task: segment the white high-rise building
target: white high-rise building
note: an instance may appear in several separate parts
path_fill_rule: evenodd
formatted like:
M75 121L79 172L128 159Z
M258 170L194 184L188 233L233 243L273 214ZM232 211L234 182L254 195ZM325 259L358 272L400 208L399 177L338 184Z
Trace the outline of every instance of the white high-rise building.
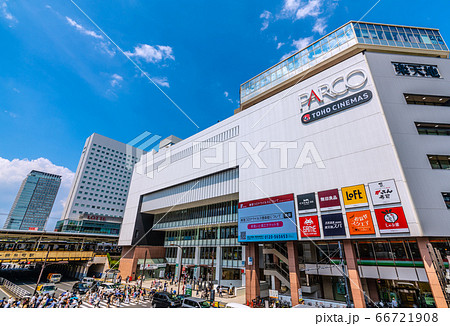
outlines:
M134 165L145 151L98 134L94 133L86 140L69 196L67 200L62 218L56 225L56 230L70 232L118 234L120 229Z

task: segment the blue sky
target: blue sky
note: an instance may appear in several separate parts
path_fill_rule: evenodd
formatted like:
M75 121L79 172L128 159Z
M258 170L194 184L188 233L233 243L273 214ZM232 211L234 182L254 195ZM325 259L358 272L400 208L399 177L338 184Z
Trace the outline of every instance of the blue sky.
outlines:
M73 0L123 51L125 51L153 80L199 127L186 118L108 39L70 0L0 0L0 38L2 46L0 57L0 227L3 227L4 213L8 213L21 182L32 167L63 175L63 184L52 214L53 219L48 228L61 216L62 206L76 168L85 139L94 132L125 142L146 130L163 136L174 135L185 138L233 114L233 110L238 107L239 85L277 62L284 56L304 46L349 21L360 19L372 6L377 4L363 19L367 21L439 28L445 40L450 31L447 14L449 7L448 1L409 1L367 0L363 1L333 0L188 1L182 0L174 1L119 0L109 1Z

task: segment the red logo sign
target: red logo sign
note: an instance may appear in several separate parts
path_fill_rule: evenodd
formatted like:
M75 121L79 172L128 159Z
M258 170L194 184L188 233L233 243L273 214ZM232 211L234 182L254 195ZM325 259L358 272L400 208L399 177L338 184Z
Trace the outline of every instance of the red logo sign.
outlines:
M316 216L303 216L299 217L300 229L301 237L316 237L320 236L320 231L318 219L318 218L317 214Z
M388 207L390 208L376 209L375 212L380 232L381 233L394 233L409 232L408 225L402 207Z
M341 207L339 196L338 189L332 189L334 190L330 190L319 192L318 191L319 202L321 209L329 210L332 209L337 209Z

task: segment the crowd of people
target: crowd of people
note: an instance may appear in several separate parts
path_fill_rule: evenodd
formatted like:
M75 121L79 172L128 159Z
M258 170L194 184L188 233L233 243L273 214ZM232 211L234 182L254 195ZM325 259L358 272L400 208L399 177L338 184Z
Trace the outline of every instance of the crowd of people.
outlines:
M126 285L124 286L119 286L113 290L106 290L100 287L95 287L82 295L69 291L65 291L58 296L54 295L36 293L30 297L21 298L7 297L0 298L0 308L80 308L83 302L85 302L98 309L101 301L105 302L107 307L120 307L121 304L135 302L140 303L147 299L151 296L151 292L145 289L135 285Z

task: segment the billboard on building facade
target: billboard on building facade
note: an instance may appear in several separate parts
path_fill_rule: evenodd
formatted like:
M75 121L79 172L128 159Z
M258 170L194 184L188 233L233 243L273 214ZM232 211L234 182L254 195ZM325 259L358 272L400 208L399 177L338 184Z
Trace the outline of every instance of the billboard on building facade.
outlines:
M324 236L344 236L346 235L344 223L342 213L336 213L334 214L328 214L322 215L322 223Z
M339 198L339 194L338 189L334 189L330 190L318 192L319 202L319 203L321 210L328 210L339 209L341 206Z
M375 230L372 219L370 210L366 210L362 211L346 212L348 224L350 235L354 235L375 234Z
M386 204L399 203L400 201L399 195L395 183L396 182L392 179L388 180L370 183L368 184L371 197L374 205L382 205Z
M313 212L317 211L317 205L315 195L315 193L309 193L305 194L297 195L297 199L298 211L301 213Z
M409 232L409 229L404 212L402 207L388 207L390 208L375 209L375 213L380 233L398 233Z
M320 235L320 229L319 225L318 216L316 215L314 216L303 216L299 217L300 233L301 237L319 237Z
M364 184L360 184L362 185L358 185L347 187L343 187L342 190L342 194L345 207L348 208L355 207L368 206L368 202Z
M298 240L294 199L293 194L279 196L238 203L238 242L245 242L283 241Z

